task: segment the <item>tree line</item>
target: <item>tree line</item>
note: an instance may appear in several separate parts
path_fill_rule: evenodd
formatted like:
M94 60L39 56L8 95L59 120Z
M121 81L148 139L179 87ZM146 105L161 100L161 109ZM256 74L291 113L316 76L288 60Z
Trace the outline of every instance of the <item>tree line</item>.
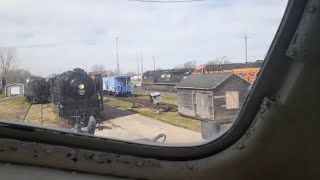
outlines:
M17 50L14 48L10 48L0 47L0 73L1 81L5 83L3 84L20 83L26 83L26 80L32 78L37 78L38 76L33 75L30 71L23 69L22 69L17 66L18 62L17 55Z
M227 64L232 63L230 59L226 56L220 56L222 57L217 57L213 59L208 61L205 63L203 64L212 65ZM180 64L174 67L174 69L191 68L195 68L197 65L197 61L195 60L191 61L188 61L183 64ZM202 65L201 62L200 65Z

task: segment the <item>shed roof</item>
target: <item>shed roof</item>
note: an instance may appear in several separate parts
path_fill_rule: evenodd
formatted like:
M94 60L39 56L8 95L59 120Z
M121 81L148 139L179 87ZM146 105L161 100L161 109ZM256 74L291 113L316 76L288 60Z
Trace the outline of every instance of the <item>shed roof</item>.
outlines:
M185 79L180 82L176 85L176 88L185 88L204 89L214 89L220 85L222 83L231 77L234 76L238 78L243 79L237 75L233 73L214 73L212 74L193 74L189 76ZM242 79L245 81L247 80Z
M12 84L8 84L4 87L17 86L25 86L22 84L18 83L14 83Z

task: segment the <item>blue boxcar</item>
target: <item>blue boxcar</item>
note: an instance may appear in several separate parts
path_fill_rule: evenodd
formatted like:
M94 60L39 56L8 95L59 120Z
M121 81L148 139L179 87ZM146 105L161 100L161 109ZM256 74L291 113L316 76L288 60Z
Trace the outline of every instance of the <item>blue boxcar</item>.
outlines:
M105 94L110 95L118 96L123 95L129 95L129 97L132 93L132 88L130 85L130 80L131 82L130 76L109 76L107 77L103 77L103 89Z

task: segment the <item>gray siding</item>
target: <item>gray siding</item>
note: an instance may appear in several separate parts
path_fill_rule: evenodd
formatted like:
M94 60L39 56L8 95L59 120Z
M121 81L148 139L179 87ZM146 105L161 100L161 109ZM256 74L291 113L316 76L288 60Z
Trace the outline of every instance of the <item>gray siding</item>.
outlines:
M231 78L227 80L222 84L214 90L214 96L219 97L225 96L227 90L228 91L238 91L239 93L239 103L240 107L237 109L226 109L225 104L226 106L226 98L220 98L214 99L214 103L215 115L216 120L221 122L233 120L237 117L237 115L241 108L248 94L250 85L240 79L235 77L231 77Z
M195 115L194 105L193 98L193 90L187 90L179 89L178 92L178 111L182 114L188 116L194 117Z
M247 82L235 76L232 76L221 84L216 88L212 90L187 89L179 88L178 91L178 110L180 114L200 119L208 120L212 120L223 123L224 122L229 122L235 120L236 117L242 106L243 105L249 91L250 84ZM226 104L226 91L237 91L239 95L239 108L231 109L227 109Z

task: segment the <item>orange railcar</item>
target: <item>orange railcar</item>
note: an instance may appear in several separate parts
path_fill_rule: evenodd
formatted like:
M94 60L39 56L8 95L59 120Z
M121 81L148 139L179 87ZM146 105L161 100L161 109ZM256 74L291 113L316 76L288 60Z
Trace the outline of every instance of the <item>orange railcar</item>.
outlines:
M244 79L252 83L254 82L259 71L262 63L262 62L258 64L247 64L237 63L231 64L211 65L205 65L197 66L194 71L193 74L202 74L221 73L234 73L240 76Z

